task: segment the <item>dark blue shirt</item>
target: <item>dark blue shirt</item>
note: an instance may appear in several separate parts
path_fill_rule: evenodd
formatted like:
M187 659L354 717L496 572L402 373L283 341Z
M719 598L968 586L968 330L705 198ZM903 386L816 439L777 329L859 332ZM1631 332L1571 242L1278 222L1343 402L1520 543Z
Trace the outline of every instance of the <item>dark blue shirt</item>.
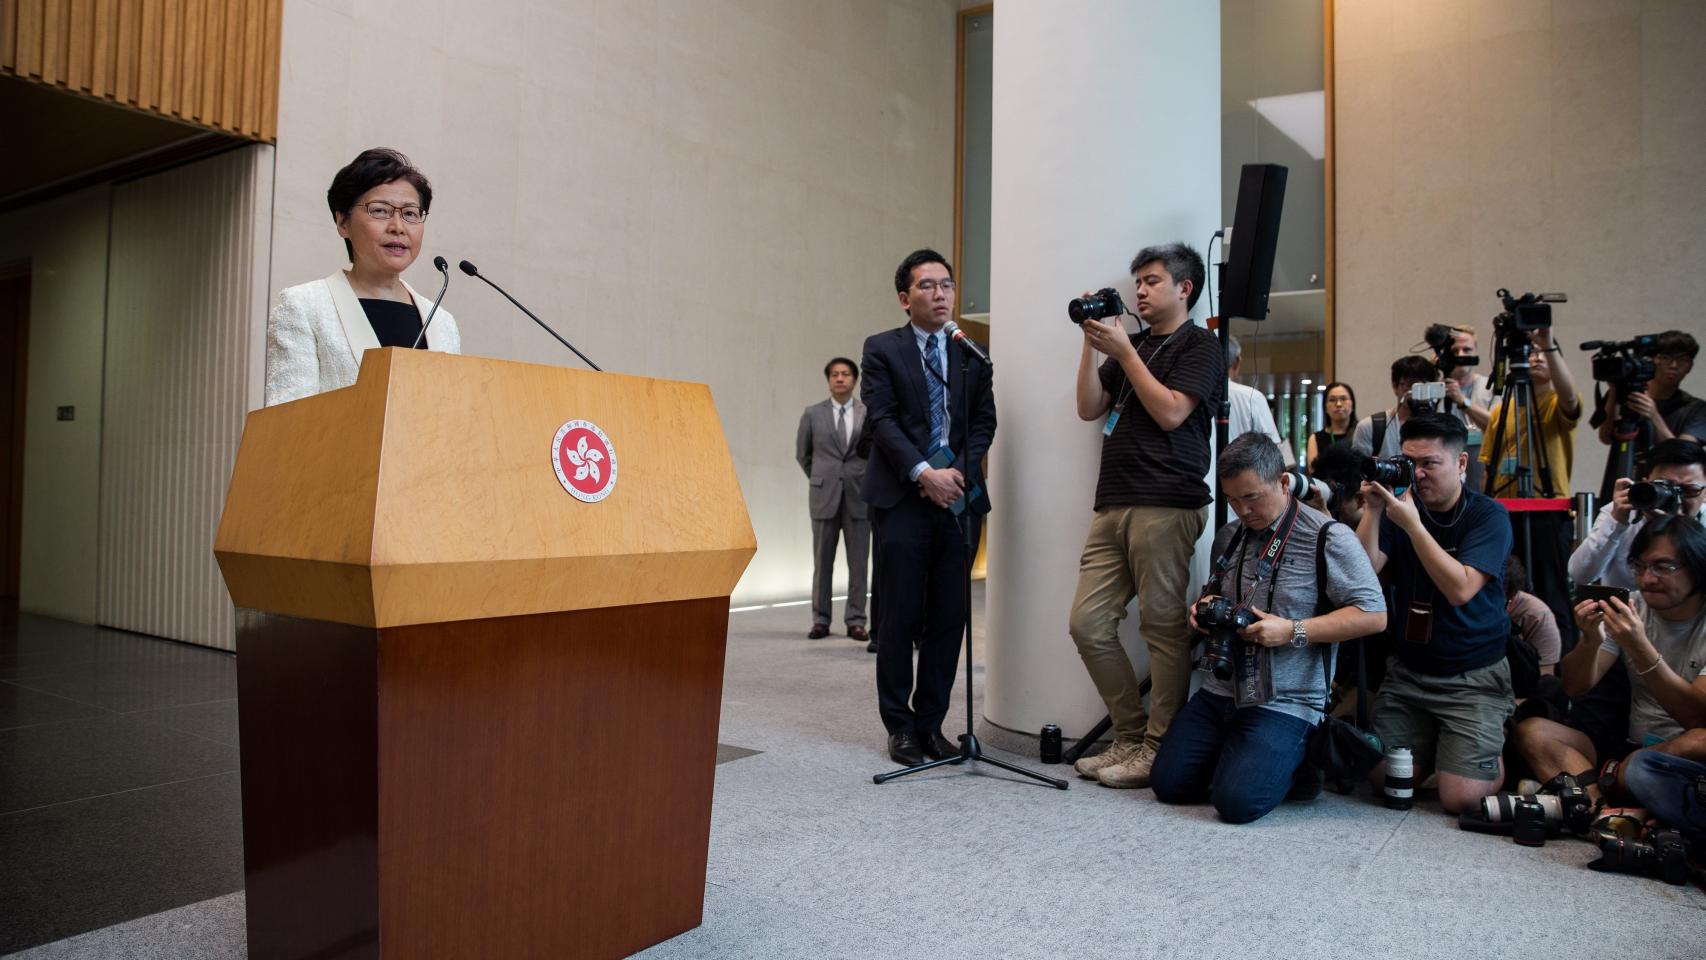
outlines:
M1457 507L1436 515L1417 503L1425 530L1458 562L1487 574L1489 578L1479 592L1462 606L1452 606L1439 591L1418 558L1410 538L1387 516L1382 516L1378 545L1387 558L1384 573L1389 573L1395 600L1389 616L1393 650L1402 663L1419 673L1438 676L1452 675L1487 666L1505 657L1510 629L1501 575L1513 548L1512 529L1507 509L1496 500L1466 488ZM1432 630L1426 644L1408 640L1407 619L1415 600L1432 605Z

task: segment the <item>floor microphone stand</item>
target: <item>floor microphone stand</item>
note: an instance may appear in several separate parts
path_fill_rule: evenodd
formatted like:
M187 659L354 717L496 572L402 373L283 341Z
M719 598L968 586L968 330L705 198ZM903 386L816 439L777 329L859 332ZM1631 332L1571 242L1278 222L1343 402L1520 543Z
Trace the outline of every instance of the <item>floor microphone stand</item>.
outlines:
M981 762L1065 790L1069 787L1067 781L1050 777L984 754L974 731L973 642L973 619L971 599L971 575L974 556L972 545L972 531L977 521L970 509L970 492L966 491L967 507L955 520L961 534L964 563L963 597L965 614L964 623L966 722L966 733L959 737L960 750L958 754L873 776L873 782L879 784L945 765L960 765L968 762ZM970 351L962 344L959 363L961 387L955 400L966 428L968 442L970 433L968 364ZM896 642L896 638L886 637L884 642ZM962 453L969 444L962 442ZM969 470L972 465L968 462L965 466Z

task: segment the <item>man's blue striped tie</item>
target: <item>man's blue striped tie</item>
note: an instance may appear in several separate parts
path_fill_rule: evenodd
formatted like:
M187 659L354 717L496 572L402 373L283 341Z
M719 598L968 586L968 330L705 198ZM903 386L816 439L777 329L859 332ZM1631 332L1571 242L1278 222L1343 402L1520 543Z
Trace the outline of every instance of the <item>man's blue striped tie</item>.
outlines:
M945 390L940 373L942 365L940 352L937 345L938 334L932 334L927 337L927 342L924 360L930 372L926 379L930 409L931 443L931 452L947 443L944 439L945 405Z

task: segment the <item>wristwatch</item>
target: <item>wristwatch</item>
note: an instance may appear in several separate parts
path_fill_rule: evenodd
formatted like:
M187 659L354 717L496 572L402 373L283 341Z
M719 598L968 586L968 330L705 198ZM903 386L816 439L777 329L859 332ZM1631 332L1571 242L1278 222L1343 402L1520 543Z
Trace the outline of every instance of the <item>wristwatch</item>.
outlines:
M1301 649L1307 646L1309 642L1303 620L1295 618L1292 622L1292 632L1291 645L1295 648Z

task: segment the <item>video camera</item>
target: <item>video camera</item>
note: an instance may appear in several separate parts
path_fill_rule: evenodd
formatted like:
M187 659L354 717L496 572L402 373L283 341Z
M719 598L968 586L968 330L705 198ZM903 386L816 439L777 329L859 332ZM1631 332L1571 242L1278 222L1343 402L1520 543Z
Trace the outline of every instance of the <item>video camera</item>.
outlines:
M1550 329L1552 325L1551 304L1568 302L1567 295L1562 293L1527 293L1515 298L1506 287L1495 291L1504 309L1494 319L1495 343L1495 358L1492 385L1495 393L1504 393L1507 372L1513 382L1527 383L1533 346L1531 335L1537 331Z
M1479 357L1475 355L1458 356L1454 353L1456 333L1471 333L1468 329L1449 326L1442 324L1432 324L1424 331L1424 339L1428 347L1434 351L1434 366L1442 377L1449 377L1456 368L1463 367L1473 367L1478 365Z
M1646 391L1648 384L1656 374L1656 366L1653 358L1659 348L1659 335L1642 335L1625 341L1592 340L1582 343L1579 348L1585 351L1597 351L1592 358L1592 376L1597 381L1613 385L1620 399L1634 393Z

